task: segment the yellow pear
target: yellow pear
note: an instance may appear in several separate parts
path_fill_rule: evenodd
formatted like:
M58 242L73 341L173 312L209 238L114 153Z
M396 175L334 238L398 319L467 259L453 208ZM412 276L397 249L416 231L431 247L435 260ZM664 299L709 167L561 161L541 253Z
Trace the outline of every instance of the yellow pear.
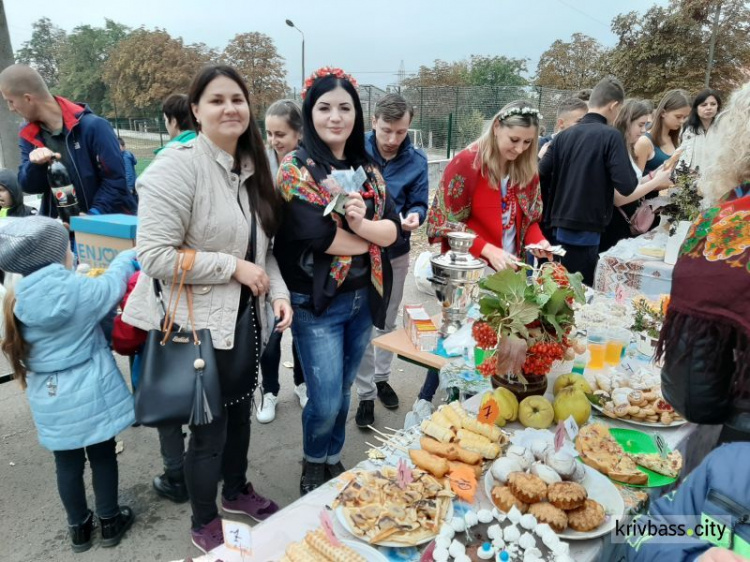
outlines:
M569 373L571 374L560 375L555 382L553 389L553 395L557 396L560 390L564 388L571 387L577 388L581 390L586 394L591 394L592 390L589 384L583 376L575 373Z
M516 421L518 416L518 411L519 405L517 397L509 390L506 388L500 387L494 390L494 397L500 407L501 416L505 418L508 421Z
M552 424L555 414L552 404L545 397L536 395L525 398L519 405L518 416L520 423L527 427L539 429L544 429L549 428Z
M567 387L560 390L555 398L554 403L555 422L564 421L570 416L574 418L579 427L587 422L591 413L591 405L584 392L577 388L573 387Z

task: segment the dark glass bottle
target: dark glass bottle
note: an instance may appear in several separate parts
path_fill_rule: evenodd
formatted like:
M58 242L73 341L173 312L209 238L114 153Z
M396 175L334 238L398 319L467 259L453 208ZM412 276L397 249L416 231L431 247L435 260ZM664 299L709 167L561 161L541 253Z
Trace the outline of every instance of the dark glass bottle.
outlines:
M47 174L49 183L53 197L57 206L59 218L65 223L70 223L70 218L79 215L80 211L74 187L71 181L67 170L64 164L58 159L52 159L49 165Z

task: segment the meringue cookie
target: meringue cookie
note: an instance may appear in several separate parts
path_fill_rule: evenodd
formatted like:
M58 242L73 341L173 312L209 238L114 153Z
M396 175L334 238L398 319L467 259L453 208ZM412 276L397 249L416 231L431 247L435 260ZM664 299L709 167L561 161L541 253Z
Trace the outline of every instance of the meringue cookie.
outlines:
M447 552L447 550L450 546L452 539L450 539L444 536L439 535L435 540L436 549L437 548L444 548Z
M486 560L492 560L495 555L495 551L490 543L483 543L477 550L477 555L479 559Z
M473 511L469 511L464 515L464 520L467 528L473 527L478 524L479 520L477 514Z
M472 562L470 557L469 556L465 554L461 554L461 555L454 557L454 562Z
M450 522L450 525L455 532L462 532L466 530L466 524L464 519L460 517L453 517Z
M564 479L569 478L575 472L577 462L573 456L561 450L556 452L555 453L554 448L547 451L544 458L544 464L545 464L554 470Z
M526 549L524 553L524 562L532 562L528 559L538 560L542 559L543 554L540 549L536 547L531 547L533 548Z
M524 471L529 469L534 460L534 456L532 452L524 447L516 445L511 445L506 452L506 458L514 459L518 461Z
M510 526L505 528L503 532L503 537L506 543L516 543L519 539L521 535L520 531L518 529L514 524Z
M551 529L551 528L548 524L544 523L540 523L542 524L538 524L534 532L537 536L541 537L546 533L552 530Z
M544 562L543 558L537 557L534 553L530 554L528 553L532 551L525 551L524 553L523 562ZM536 549L532 549L530 550L534 550Z
M495 524L488 527L487 532L487 537L493 540L497 539L502 538L503 534L502 528L499 525Z
M556 546L551 549L555 556L568 556L569 554L570 545L564 541L560 541Z
M493 546L497 552L501 552L505 547L506 545L504 540L500 537L494 539L492 543Z
M530 449L536 460L542 460L544 457L547 448L551 446L550 443L543 439L535 439L531 444Z
M502 457L493 462L490 470L494 479L501 484L506 484L509 474L513 472L519 472L524 470L520 462L516 458Z
M493 516L497 521L502 523L506 520L507 516L507 514L501 511L496 507L493 507L492 512Z
M439 548L435 548L432 555L434 562L446 562L450 559L450 555L448 549Z
M456 558L460 555L465 554L466 549L465 545L458 541L454 539L450 545L448 551L450 555L454 558Z
M439 532L439 536L449 539L449 543L453 539L455 535L455 531L449 523L443 523Z
M550 533L545 533L541 538L543 543L551 550L555 548L560 542L559 537L552 531L548 532Z
M529 531L534 531L537 526L538 522L534 515L530 514L526 514L521 517L520 521L520 525L525 529Z
M532 464L530 472L543 480L546 484L554 484L562 481L562 477L552 468L546 465L542 462L537 461Z
M519 523L522 517L522 514L518 508L514 505L513 505L507 515L508 519L515 525Z
M526 532L520 537L518 541L518 545L524 550L532 548L536 546L536 539L530 533Z
M486 509L482 509L477 512L477 517L479 522L483 524L487 524L493 522L493 515L491 511Z

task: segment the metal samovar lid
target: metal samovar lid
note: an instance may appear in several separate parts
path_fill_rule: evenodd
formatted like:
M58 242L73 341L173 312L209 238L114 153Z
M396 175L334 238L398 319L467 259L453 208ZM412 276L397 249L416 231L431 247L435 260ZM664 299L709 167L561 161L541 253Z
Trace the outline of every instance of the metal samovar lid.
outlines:
M472 271L486 268L486 262L471 255L469 251L473 243L476 238L475 234L467 232L451 232L447 236L451 249L444 254L434 254L431 258L431 263L439 268L450 270L465 270Z

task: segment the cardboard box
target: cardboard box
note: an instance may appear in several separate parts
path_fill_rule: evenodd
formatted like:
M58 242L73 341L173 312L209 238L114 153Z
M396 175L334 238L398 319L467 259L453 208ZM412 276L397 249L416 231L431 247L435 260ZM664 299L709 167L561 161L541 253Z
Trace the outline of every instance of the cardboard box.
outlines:
M437 349L439 338L438 328L422 305L404 305L403 310L403 320L405 329L411 341L417 350L431 352Z
M71 218L71 229L75 234L76 247L79 263L89 264L92 268L106 268L120 252L134 247L137 229L137 217L132 215L115 214L111 215L88 215Z

